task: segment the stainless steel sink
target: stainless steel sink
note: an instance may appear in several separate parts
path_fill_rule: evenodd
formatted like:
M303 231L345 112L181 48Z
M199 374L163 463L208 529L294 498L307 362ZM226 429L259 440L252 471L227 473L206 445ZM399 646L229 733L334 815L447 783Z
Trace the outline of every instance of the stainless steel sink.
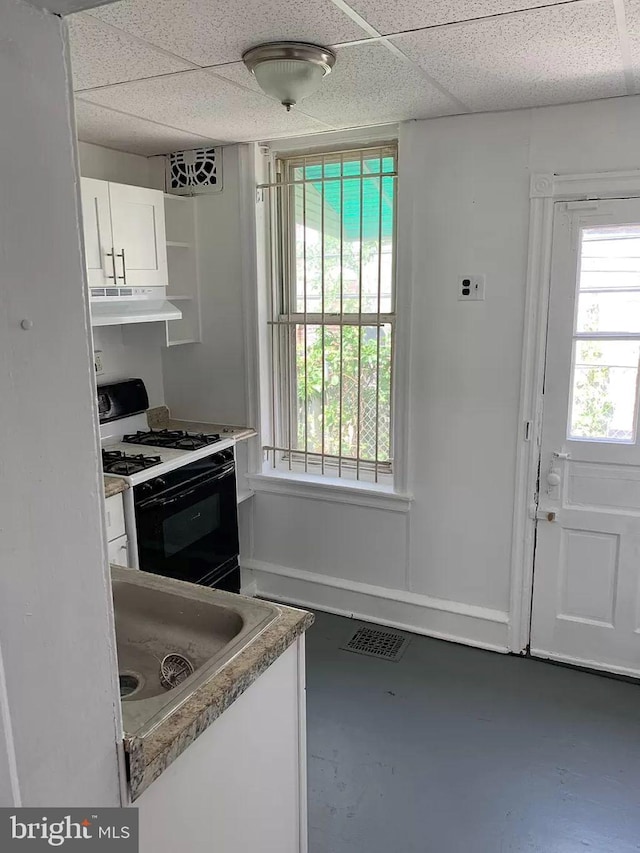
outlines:
M118 659L125 733L129 735L145 733L163 719L200 685L218 671L278 616L280 611L277 605L133 570L111 566ZM160 663L169 654L180 654L192 664L194 672L177 686L169 689L160 682Z

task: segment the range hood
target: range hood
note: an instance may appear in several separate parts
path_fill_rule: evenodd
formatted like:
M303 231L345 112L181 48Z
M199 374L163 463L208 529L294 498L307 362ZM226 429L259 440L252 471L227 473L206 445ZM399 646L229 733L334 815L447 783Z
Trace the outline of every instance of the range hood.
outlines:
M103 300L91 300L91 322L94 327L101 326L153 322L178 319L182 318L182 311L166 299L124 299L111 298Z

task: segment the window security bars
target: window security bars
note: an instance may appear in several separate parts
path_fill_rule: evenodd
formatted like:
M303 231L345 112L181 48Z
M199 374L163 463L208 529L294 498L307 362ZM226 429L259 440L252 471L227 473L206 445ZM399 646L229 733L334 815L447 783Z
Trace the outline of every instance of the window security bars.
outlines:
M271 368L271 441L264 449L273 467L376 482L392 472L392 392L395 320L395 253L397 150L395 144L379 147L292 157L276 161L274 181L262 186L270 203L272 262L268 321Z

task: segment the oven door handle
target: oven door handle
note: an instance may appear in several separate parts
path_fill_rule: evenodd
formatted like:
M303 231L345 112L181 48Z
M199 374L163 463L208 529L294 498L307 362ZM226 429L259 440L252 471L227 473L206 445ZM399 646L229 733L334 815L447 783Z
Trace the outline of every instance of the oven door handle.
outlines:
M138 506L142 509L150 509L157 506L169 506L174 504L187 498L208 484L224 479L234 472L235 468L235 463L229 465L218 474L207 479L201 482L186 492L182 492L178 495L172 498L166 499L160 496L145 502Z

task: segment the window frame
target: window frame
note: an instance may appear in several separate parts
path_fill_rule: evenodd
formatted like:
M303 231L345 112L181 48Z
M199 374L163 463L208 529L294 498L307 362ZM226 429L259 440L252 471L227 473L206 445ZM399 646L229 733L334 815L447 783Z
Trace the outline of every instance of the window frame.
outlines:
M266 457L273 457L264 467L280 474L318 476L320 481L340 483L353 488L361 486L393 491L397 473L394 454L397 402L395 389L398 287L398 142L394 140L351 147L271 157L271 176L275 179L261 189L276 189L270 199L270 234L269 245L271 253L268 325L276 325L282 332L272 331L269 372L272 403L271 421L272 447L264 446ZM296 167L354 160L353 154L358 154L362 163L368 152L380 158L380 176L394 179L392 218L391 311L362 312L362 288L359 289L360 310L356 312L331 312L311 313L290 310L297 302L295 215L294 193L296 184L310 184L310 178L294 181L292 173ZM296 330L298 326L371 328L388 326L391 338L389 404L389 459L373 461L294 448L298 419L296 364ZM382 172L382 158L393 156L393 170ZM379 378L376 384L376 399L379 391ZM381 367L378 353L376 371ZM324 223L324 203L320 213ZM379 218L380 239L382 234L382 223ZM342 174L336 180L344 181L346 177ZM378 290L378 308L382 296ZM285 364L285 376L280 372Z

